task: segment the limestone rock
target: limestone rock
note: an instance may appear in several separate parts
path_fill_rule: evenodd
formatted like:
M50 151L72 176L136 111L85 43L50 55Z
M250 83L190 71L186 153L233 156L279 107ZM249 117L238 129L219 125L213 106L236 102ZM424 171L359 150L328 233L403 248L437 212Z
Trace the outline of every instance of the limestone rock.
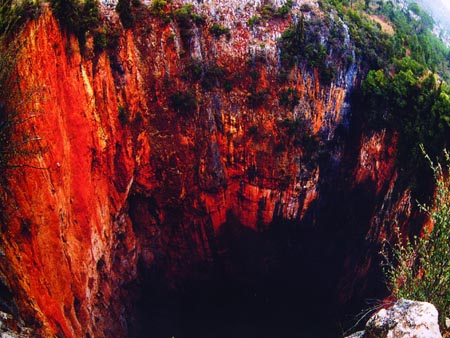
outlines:
M438 325L438 313L435 307L429 303L401 299L388 309L382 309L370 318L366 324L365 331L358 332L346 338L399 338L403 337L426 338L438 338L442 337Z
M13 315L0 311L0 338L28 338L36 336L30 328L25 327L24 323L21 320L17 320Z

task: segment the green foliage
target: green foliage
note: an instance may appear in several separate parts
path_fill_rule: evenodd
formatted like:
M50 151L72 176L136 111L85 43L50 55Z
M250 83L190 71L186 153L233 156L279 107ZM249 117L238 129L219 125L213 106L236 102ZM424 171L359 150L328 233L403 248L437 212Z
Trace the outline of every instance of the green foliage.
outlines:
M169 19L169 15L166 13L166 9L168 2L167 0L153 0L151 5L150 7L150 11L152 14L157 16L165 20L167 20Z
M181 7L172 12L173 19L177 22L180 29L180 34L182 38L185 42L194 35L192 30L194 23L193 19L194 19L192 9L193 11L193 4L186 4Z
M287 16L290 12L293 6L293 1L291 0L287 0L281 7L277 8L271 3L267 3L261 6L258 10L261 16L261 18L266 20L274 18L286 18Z
M83 5L82 7L81 14L82 18L81 23L85 28L87 30L92 27L97 27L99 24L100 19L99 16L99 2L96 0L85 0Z
M375 130L385 128L399 133L397 161L402 173L408 177L411 185L420 184L421 180L417 175L425 170L425 165L420 149L420 144L426 144L431 156L437 156L442 148L446 147L448 140L450 113L450 89L443 82L437 83L435 74L426 72L426 68L410 58L406 58L394 64L395 69L388 72L382 70L370 71L362 85L362 90L354 108L362 113L367 127Z
M388 2L381 4L377 10L377 14L384 17L391 22L395 30L395 34L393 38L394 46L394 52L393 56L396 58L403 58L409 53L411 58L432 70L434 70L444 78L448 78L448 49L439 38L434 35L432 31L433 27L433 22L432 18L415 4L410 5L408 11L401 10Z
M286 18L287 16L290 12L292 8L293 4L293 0L287 0L285 4L284 4L279 8L277 10L276 15L277 17Z
M352 2L344 0L323 0L321 6L324 11L335 10L347 24L351 42L355 47L356 57L339 53L339 41L342 45L342 33L336 24L328 24L328 28L317 28L313 14L308 21L301 19L296 26L292 27L284 33L281 42L283 64L285 68L299 61L309 66L318 68L322 82L332 80L336 75L337 69L343 69L342 64L336 63L336 56L340 55L339 59L347 59L346 63L358 62L360 70L368 73L361 87L354 92L353 111L360 114L365 127L374 130L387 129L398 135L397 162L402 182L413 188L413 192L420 192L425 185L420 176L428 171L419 147L421 143L425 144L431 156L437 156L448 144L450 109L448 98L450 94L449 88L442 80L449 79L449 50L432 34L433 20L416 5L410 5L408 9L399 8L389 1L375 3L371 7L369 2L357 1ZM394 30L393 34L383 33L380 25L367 14L373 14L383 18ZM329 57L331 45L334 57ZM325 45L320 42L327 40Z
M259 16L255 15L254 15L248 19L247 23L250 28L255 28L253 27L261 22L261 18Z
M34 17L39 12L40 2L36 1L28 0L17 3L11 0L0 0L0 35L8 34L13 33L27 20Z
M188 41L193 35L193 31L194 25L200 25L205 24L206 20L204 16L197 14L193 12L193 4L186 4L172 12L172 17L177 23L180 30L181 39L182 38L186 48L189 46Z
M299 118L293 119L286 118L278 123L278 127L280 128L281 134L283 137L281 144L286 145L290 144L295 147L300 147L305 155L309 157L313 154L317 152L319 148L319 136L315 135L312 135L305 122L305 121Z
M189 91L184 92L178 91L171 95L169 99L170 99L171 106L175 111L179 113L185 117L190 117L194 114L197 109L198 105L197 99L194 93Z
M173 16L176 21L180 23L181 21L187 22L189 21L197 25L201 25L206 23L206 17L202 15L198 14L193 11L193 5L191 4L185 4L180 8L174 11L173 12Z
M218 38L223 35L225 35L229 40L231 37L230 29L229 28L219 24L215 23L209 28L209 30L212 35Z
M118 118L121 124L123 125L127 123L128 121L128 117L129 113L128 112L124 107L120 105L118 108Z
M200 82L203 89L208 91L213 89L214 87L218 87L222 82L228 83L231 87L231 83L226 81L227 72L225 68L220 66L213 62L208 63L204 63L197 59L192 59L185 65L185 70L182 76L183 79L188 80L192 82Z
M366 15L362 15L359 11L348 9L345 14L345 20L348 25L351 38L355 46L357 56L361 59L363 67L366 68L384 68L392 58L395 52L393 37L386 33L382 32L381 27L376 23L370 20Z
M100 52L106 49L108 45L107 34L105 27L94 32L94 49L96 52Z
M435 202L432 207L421 205L421 209L428 214L433 223L432 229L424 229L423 235L412 240L402 238L405 236L396 228L397 242L392 246L385 245L381 253L384 259L384 270L388 286L395 297L404 298L430 302L435 305L439 312L442 327L446 317L450 316L450 203L449 199L450 193L450 181L446 179L441 166L433 163L427 155L427 158L433 171L437 188ZM448 171L449 155L445 152Z
M247 96L248 101L250 105L254 108L261 106L261 105L267 101L268 95L269 94L268 90L264 89L257 90L255 89L251 89L249 94Z
M131 1L132 0L118 0L118 2L116 6L116 10L119 14L120 19L122 24L125 29L129 29L130 28L134 25L135 19L135 18L132 12Z
M191 19L191 15L193 7L193 5L191 4L184 4L183 6L173 11L173 16L175 20L179 23L186 23L190 21Z
M196 82L201 80L203 76L203 65L201 61L197 59L190 59L188 63L187 63L185 67L185 71L183 75L187 79L191 81Z
M206 90L212 90L214 86L219 86L219 84L223 78L226 73L226 69L223 67L221 67L214 63L207 65L201 82L202 88Z
M81 7L78 1L74 0L51 0L50 2L52 7L53 13L59 21L62 27L68 30L72 31L76 30L80 20Z
M341 23L331 21L329 17L325 19L326 25L323 18L314 17L310 20L306 20L302 14L298 22L283 32L282 36L279 42L281 51L281 61L283 69L286 72L296 64L305 64L311 68L316 68L319 72L320 81L324 84L328 84L333 80L336 75L336 69L340 65L344 68L345 64L339 64L347 61L351 56L351 52L344 42L345 38L344 29Z
M298 91L293 88L288 88L282 90L279 96L279 101L280 105L289 109L293 109L299 102L300 99Z
M247 23L250 28L254 28L254 26L264 20L264 21L272 19L281 18L285 19L290 13L293 6L293 0L287 0L281 7L277 8L274 5L270 3L262 5L258 10L259 14L251 16L247 22Z
M86 41L86 33L89 31L93 32L99 28L100 23L99 8L99 4L98 0L87 0L82 3L75 0L52 0L50 1L54 15L58 20L62 28L68 32L76 35L79 41L81 47L83 47Z

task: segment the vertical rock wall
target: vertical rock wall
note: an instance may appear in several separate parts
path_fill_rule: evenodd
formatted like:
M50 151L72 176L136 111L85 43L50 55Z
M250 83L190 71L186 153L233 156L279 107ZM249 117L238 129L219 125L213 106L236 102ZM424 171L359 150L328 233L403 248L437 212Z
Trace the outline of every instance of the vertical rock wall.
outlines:
M196 4L195 12L207 14L205 25L191 25L187 37L175 21L165 22L143 10L135 28L120 33L118 49L94 54L90 38L83 54L74 37L63 33L48 8L35 22L29 23L22 36L23 48L18 67L21 91L34 94L24 110L35 115L22 126L39 136L40 154L18 159L29 166L8 171L7 218L3 225L1 266L2 278L15 294L25 319L37 318L43 334L68 337L127 336L126 312L134 295L133 283L139 276L139 271L158 268L163 271L168 285L175 287L181 279L206 274L200 267L213 265L217 254L217 234L230 217L257 233L269 230L274 221L289 221L297 227L321 227L322 233L334 225L319 216L330 197L330 186L335 185L335 193L362 189L373 198L361 232L368 231L369 220L398 210L409 216L407 197L396 198L391 192L395 183L395 135L377 134L354 140L340 136L336 130L348 128L346 96L357 75L353 65L340 71L335 81L326 86L320 83L317 71L300 65L291 70L286 81L280 81L277 38L289 25L291 19L270 19L255 28L248 27L247 20L258 4L223 2ZM299 94L299 103L290 109L279 104L280 92L293 87ZM176 95L189 92L196 105L188 111L174 104ZM216 21L231 28L231 37L214 37L209 29ZM349 277L358 268L363 281L368 262L352 262L346 267ZM202 79L193 81L189 66L194 61L201 67ZM373 243L381 236L379 230L371 230ZM263 101L254 98L259 92ZM360 148L357 158L351 155Z

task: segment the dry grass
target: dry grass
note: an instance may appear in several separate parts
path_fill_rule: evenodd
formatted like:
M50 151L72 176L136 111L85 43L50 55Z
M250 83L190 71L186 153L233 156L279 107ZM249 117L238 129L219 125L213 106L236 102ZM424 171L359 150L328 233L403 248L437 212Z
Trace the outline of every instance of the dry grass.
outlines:
M385 19L379 16L375 15L369 15L369 18L380 25L383 32L390 35L394 35L395 32L393 28L390 24L385 21Z

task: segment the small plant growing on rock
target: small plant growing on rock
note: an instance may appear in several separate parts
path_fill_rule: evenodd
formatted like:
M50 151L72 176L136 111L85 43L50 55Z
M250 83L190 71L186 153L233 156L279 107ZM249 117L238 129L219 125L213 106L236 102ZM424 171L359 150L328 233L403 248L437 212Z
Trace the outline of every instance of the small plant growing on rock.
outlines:
M255 15L254 15L248 19L247 23L250 28L254 28L255 26L256 25L260 23L261 22L261 18L259 16Z
M216 23L212 25L209 30L214 37L218 38L223 35L224 35L228 38L226 39L230 39L231 37L230 29L229 28L219 24Z
M130 0L119 0L116 6L116 10L119 14L120 19L124 28L128 29L132 27L135 21L135 18L132 12L131 4Z
M197 108L198 104L197 99L194 93L190 92L184 92L178 91L171 95L170 98L171 107L176 111L186 117L192 116L195 112Z
M300 99L299 94L297 90L293 88L288 88L281 91L279 101L280 105L289 109L292 109L299 103Z
M123 125L127 123L128 121L128 112L123 106L119 106L118 109L118 118L121 124Z
M150 7L150 11L152 14L161 18L165 21L167 21L169 20L169 16L166 12L165 10L168 3L168 1L164 0L153 0L151 5Z

